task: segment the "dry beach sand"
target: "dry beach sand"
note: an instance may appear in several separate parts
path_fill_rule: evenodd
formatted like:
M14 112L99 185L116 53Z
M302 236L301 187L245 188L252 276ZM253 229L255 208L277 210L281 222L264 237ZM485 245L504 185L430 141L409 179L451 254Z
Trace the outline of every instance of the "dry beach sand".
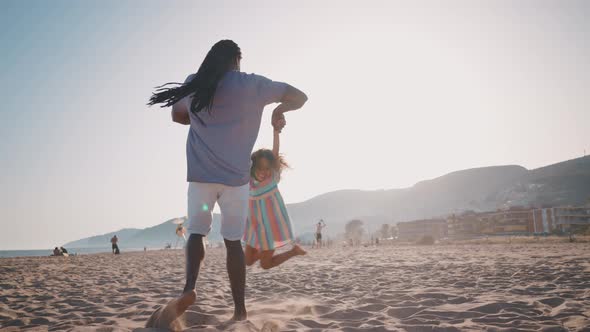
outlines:
M386 246L362 248L335 248L309 251L309 256L296 258L275 270L265 271L256 266L248 269L247 305L249 312L249 321L232 324L228 321L232 313L231 299L225 267L225 249L209 249L197 287L197 302L186 312L185 321L188 330L279 331L297 330L376 331L590 331L590 243L541 243L531 244L413 246ZM0 327L2 331L33 330L126 331L142 327L154 309L179 294L183 286L184 256L181 250L127 253L117 256L103 254L68 257L0 258Z

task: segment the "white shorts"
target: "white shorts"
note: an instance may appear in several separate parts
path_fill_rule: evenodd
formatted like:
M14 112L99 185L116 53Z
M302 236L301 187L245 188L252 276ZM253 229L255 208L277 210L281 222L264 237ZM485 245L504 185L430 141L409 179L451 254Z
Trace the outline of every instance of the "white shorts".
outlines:
M221 234L224 239L232 241L241 240L243 235L246 220L248 215L249 201L249 184L236 187L213 183L207 183L189 182L188 193L188 223L187 232L190 234L197 234L206 235L211 231L212 215L212 211L216 203L219 204L221 212Z

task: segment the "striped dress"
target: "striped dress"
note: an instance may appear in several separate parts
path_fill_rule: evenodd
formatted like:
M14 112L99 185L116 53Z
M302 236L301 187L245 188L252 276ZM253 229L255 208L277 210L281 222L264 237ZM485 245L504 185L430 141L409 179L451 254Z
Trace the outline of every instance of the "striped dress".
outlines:
M254 248L262 251L269 250L273 250L292 242L294 238L291 224L284 201L278 189L278 183L279 177L277 173L273 173L272 177L262 182L252 179L250 181L249 213L244 234L244 242L248 245Z

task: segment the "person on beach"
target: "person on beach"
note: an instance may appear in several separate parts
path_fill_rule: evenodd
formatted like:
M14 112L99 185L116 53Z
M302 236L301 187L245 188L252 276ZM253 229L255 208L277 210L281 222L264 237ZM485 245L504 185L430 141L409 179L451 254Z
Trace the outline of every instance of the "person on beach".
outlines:
M177 237L176 242L174 247L175 249L178 245L178 241L179 242L181 238L185 244L186 242L186 229L182 224L178 224L176 228L175 233Z
M63 256L62 252L61 251L58 247L55 247L53 251L52 257L53 256Z
M322 229L326 226L322 218L316 225L316 233L315 233L317 249L322 247Z
M280 141L280 129L274 128L273 150L261 149L253 153L251 157L252 163L250 174L250 188L249 213L244 234L246 265L250 266L259 260L262 269L269 269L277 266L295 256L307 254L304 250L296 244L288 251L274 256L275 249L293 242L294 238L291 224L284 201L279 191L278 186L282 171L289 166L279 153ZM280 120L280 128L285 120Z
M230 40L222 40L213 45L196 73L188 76L184 83L171 87L167 84L158 88L147 105L160 104L164 107L172 106L172 121L189 126L186 146L188 193L188 239L186 247L186 280L182 296L170 302L161 312L173 313L163 316L154 312L157 317L150 320L152 327L165 327L184 312L196 299L195 289L200 267L205 254L203 238L210 232L214 205L219 204L222 216L221 229L227 252L227 267L234 306L233 320L245 320L247 316L244 300L246 272L244 254L241 244L244 226L248 213L250 167L250 155L258 134L264 106L274 103L280 103L272 112L272 125L280 130L285 124L283 113L301 108L307 100L307 96L299 90L285 83L277 82L256 74L247 74L240 71L241 51L237 44Z
M112 245L112 253L115 254L119 254L120 250L119 252L118 242L118 238L115 234L111 239L110 241Z

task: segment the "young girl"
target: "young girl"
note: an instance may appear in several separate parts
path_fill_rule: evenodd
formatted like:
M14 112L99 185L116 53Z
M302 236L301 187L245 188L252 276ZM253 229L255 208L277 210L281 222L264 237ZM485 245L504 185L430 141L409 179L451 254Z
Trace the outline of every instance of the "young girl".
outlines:
M295 256L307 254L302 248L295 244L291 250L274 256L275 249L290 243L294 240L293 232L285 204L277 187L281 175L281 171L288 166L284 160L279 154L279 129L274 130L273 150L263 149L254 152L251 157L252 163L251 169L249 214L246 225L244 239L246 246L245 254L246 264L250 266L260 259L260 266L264 269L269 269L277 266Z

